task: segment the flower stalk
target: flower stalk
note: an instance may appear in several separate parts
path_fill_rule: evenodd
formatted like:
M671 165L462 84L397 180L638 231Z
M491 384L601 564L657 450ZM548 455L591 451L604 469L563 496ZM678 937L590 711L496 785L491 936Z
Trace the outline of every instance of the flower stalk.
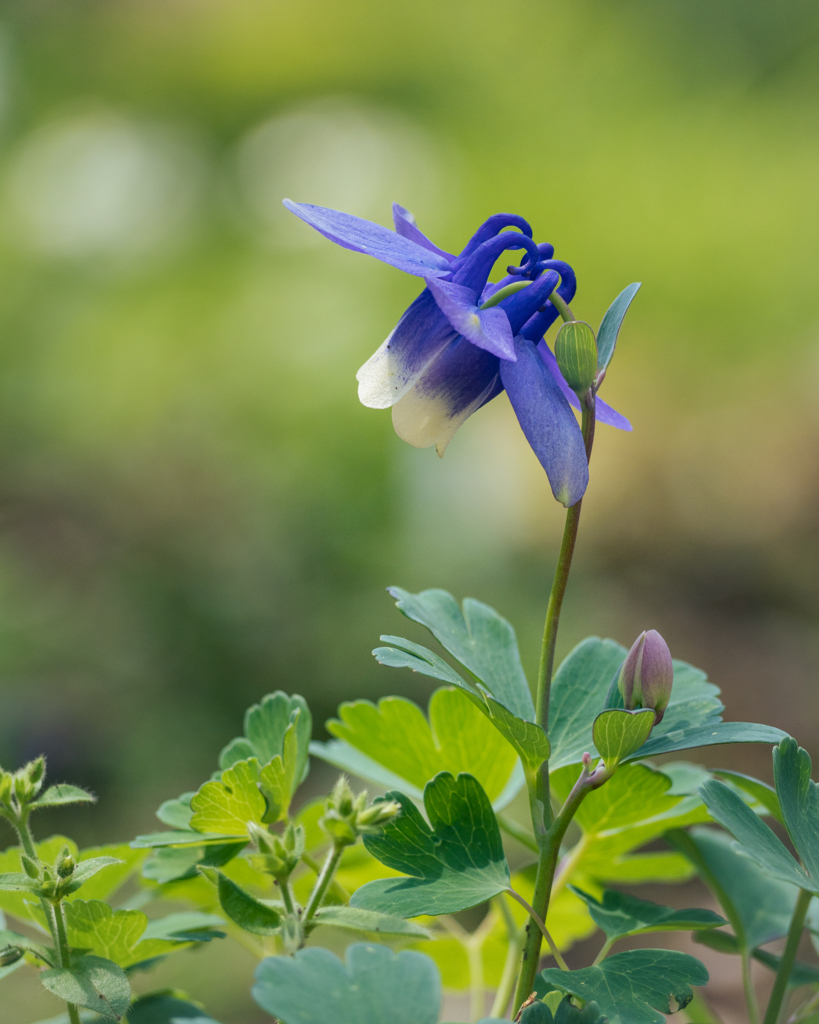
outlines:
M812 896L811 892L801 889L794 908L786 944L778 970L764 1019L763 1024L776 1024L778 1019L790 976L796 956L807 912Z

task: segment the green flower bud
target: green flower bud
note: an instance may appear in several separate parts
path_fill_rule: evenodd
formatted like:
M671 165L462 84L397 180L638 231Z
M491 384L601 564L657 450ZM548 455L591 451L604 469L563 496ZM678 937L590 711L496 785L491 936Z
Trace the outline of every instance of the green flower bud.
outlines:
M287 878L297 866L304 851L305 842L303 826L289 823L282 836L275 835L251 822L249 826L249 832L264 859L265 869L278 880Z
M401 806L397 802L380 799L368 806L368 795L365 790L354 796L346 779L342 776L328 799L326 812L319 823L337 845L352 845L362 835L379 833L385 824L401 812Z
M46 761L44 756L42 755L34 761L25 766L24 771L27 772L31 788L32 795L37 795L40 791L45 778Z
M21 858L22 865L27 876L32 879L40 879L40 871L39 867L34 860L23 854Z
M657 630L650 630L641 634L632 646L622 666L618 680L618 687L626 709L651 708L655 713L655 724L659 724L669 703L673 682L673 664L667 644Z
M71 855L69 850L66 847L58 859L56 865L57 874L62 879L69 878L73 873L77 864Z
M0 804L11 809L11 799L13 787L13 776L10 772L0 771Z
M7 967L17 962L23 957L24 953L23 949L16 947L11 947L0 952L0 967Z
M396 801L381 800L375 802L359 815L357 820L359 831L363 834L371 834L379 832L386 824L401 813L401 805Z
M570 321L563 324L558 333L555 344L555 356L561 372L567 384L579 396L585 395L593 386L597 373L597 347L594 331L587 323L580 321Z

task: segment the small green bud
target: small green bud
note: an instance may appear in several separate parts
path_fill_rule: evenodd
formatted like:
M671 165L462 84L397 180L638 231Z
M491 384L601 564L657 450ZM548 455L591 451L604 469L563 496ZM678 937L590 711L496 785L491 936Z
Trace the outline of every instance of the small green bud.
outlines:
M13 787L13 777L12 773L4 771L0 771L0 804L11 809L11 799Z
M641 634L632 646L622 666L618 680L618 687L626 709L651 708L655 713L655 724L659 724L669 703L672 690L674 672L672 659L666 642L656 630L650 630Z
M25 766L25 770L27 772L31 788L32 795L37 795L40 791L45 778L46 761L44 756L42 755L34 761Z
M386 824L401 813L401 805L396 801L389 801L383 800L375 802L358 816L358 827L360 832L369 834L378 832Z
M387 822L401 812L401 805L393 801L379 800L368 806L368 796L365 790L354 796L346 779L342 776L328 799L326 812L319 823L337 845L353 845L362 834L377 834Z
M58 876L62 879L69 878L73 873L77 864L71 855L67 847L58 859L56 866Z
M27 876L32 879L40 879L40 871L39 867L34 860L23 854L21 858L22 865Z
M587 323L580 321L570 321L563 324L558 333L555 344L555 356L561 372L567 384L579 396L585 395L593 386L597 373L597 345L593 330Z
M57 891L57 885L53 880L47 879L41 884L40 890L43 896L47 898L53 897Z
M10 966L18 961L23 957L24 953L23 949L16 947L11 947L0 952L0 968Z

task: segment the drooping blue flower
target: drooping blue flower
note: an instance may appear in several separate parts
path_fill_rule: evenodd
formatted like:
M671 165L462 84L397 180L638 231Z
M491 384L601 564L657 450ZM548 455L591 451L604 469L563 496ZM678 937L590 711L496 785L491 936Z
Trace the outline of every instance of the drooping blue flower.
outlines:
M418 448L434 445L441 456L458 428L475 411L506 389L525 436L546 471L555 497L567 507L581 499L588 482L588 465L580 429L570 406L579 407L578 398L563 379L553 354L542 338L559 314L548 298L555 290L568 303L575 297L576 279L571 266L553 258L553 246L534 242L529 224L520 216L498 213L483 223L457 257L438 248L417 227L413 215L395 203L393 207L395 231L339 211L284 200L285 206L329 239L346 248L371 255L425 281L425 288L407 309L387 339L358 372L360 401L369 408L391 408L397 435ZM509 266L507 276L495 285L487 280L500 254L511 249L524 249L520 266ZM628 430L628 420L597 399L597 420ZM488 305L499 290L511 284L519 289Z

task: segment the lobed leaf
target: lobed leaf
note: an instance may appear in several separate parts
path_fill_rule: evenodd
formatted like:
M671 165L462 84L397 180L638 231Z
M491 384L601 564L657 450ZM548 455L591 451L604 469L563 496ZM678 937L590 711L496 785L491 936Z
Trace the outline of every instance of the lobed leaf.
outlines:
M813 881L797 862L771 829L749 808L735 792L723 783L714 780L704 784L699 790L712 816L738 840L733 849L757 863L765 873L774 878L819 893L819 883Z
M244 736L235 739L223 749L219 759L220 769L230 768L238 761L256 758L260 765L266 765L276 757L283 755L286 734L292 729L295 755L293 769L293 791L305 779L308 769L308 748L312 731L312 717L305 699L297 694L290 696L280 691L268 695L247 710L244 721Z
M653 710L648 709L633 711L622 709L609 709L600 713L594 720L592 733L595 747L602 758L607 768L614 769L626 758L644 745L655 723L655 715Z
M770 878L754 861L738 853L730 835L714 828L693 828L688 832L674 831L667 833L667 839L687 857L716 897L730 922L740 947L749 952L756 947L770 942L787 934L798 892L796 885Z
M65 905L66 926L70 946L79 949L88 949L96 955L112 961L123 968L190 946L195 940L148 934L149 921L145 914L137 910L114 909L102 901L75 900Z
M534 705L521 662L514 630L510 623L489 606L470 598L465 598L462 609L447 591L434 589L412 594L397 587L390 587L389 592L396 600L396 605L403 614L428 628L447 651L483 683L491 695L516 716L529 721L534 720Z
M192 828L208 836L228 837L238 839L247 838L247 824L251 821L261 825L267 812L267 805L259 787L261 775L259 761L255 758L237 762L222 773L221 779L206 782L191 800L193 813L190 823Z
M784 824L804 867L814 880L814 886L819 886L819 788L811 779L811 760L807 752L791 737L782 740L773 753L775 785ZM811 890L819 893L819 887Z
M611 941L628 936L653 932L685 930L689 931L716 928L728 923L725 919L711 911L703 909L677 910L613 890L606 890L600 900L576 887L571 887L578 897L584 901L588 907L592 918Z
M481 903L509 887L509 872L496 819L486 794L473 776L461 774L456 778L448 773L439 773L424 789L424 802L431 828L408 797L396 792L385 795L401 803L403 813L387 825L379 836L364 836L365 848L382 863L411 877L381 879L367 883L352 895L351 906L393 914L404 918L453 913Z
M315 947L299 951L292 957L273 957L263 960L256 971L256 982L252 990L253 997L264 1010L287 1024L385 1024L436 1024L441 1001L440 978L436 967L430 959L416 952L404 951L396 954L386 947L366 944L354 944L347 949L345 964L327 950Z
M379 663L392 667L406 667L420 673L454 685L487 717L515 749L525 764L536 767L548 758L550 749L548 738L542 728L530 720L517 715L492 695L484 685L465 680L437 655L420 645L398 637L382 635L381 640L395 646L376 648L373 653Z
M415 703L400 697L384 698L376 705L368 701L341 704L338 719L331 719L327 724L328 731L412 786L418 793L439 772L467 772L477 778L492 801L504 791L515 767L516 753L487 719L456 689L438 689L430 698L427 718Z
M643 949L623 952L604 959L599 965L573 971L548 969L541 972L541 977L549 984L586 1001L594 1000L610 1024L665 1024L664 1015L686 1007L693 997L692 985L703 986L710 980L706 968L695 958L681 952L658 949Z

